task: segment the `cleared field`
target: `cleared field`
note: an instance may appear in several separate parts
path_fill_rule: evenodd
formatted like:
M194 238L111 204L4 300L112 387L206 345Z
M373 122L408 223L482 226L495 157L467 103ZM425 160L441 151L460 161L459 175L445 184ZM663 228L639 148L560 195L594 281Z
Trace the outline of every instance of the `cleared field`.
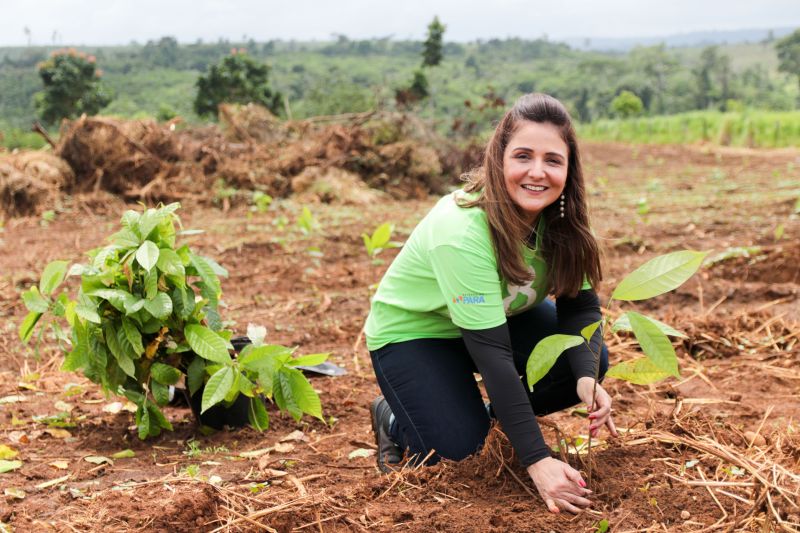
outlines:
M271 410L272 428L265 434L248 428L205 435L198 432L188 407L169 407L165 411L176 430L144 442L137 440L132 414L85 379L58 371L61 360L53 341L46 340L38 357L19 344L16 329L25 312L19 297L50 259L81 261L80 252L98 245L116 225L122 205L107 201L66 203L44 230L40 216L7 220L0 237L0 442L18 450L23 466L0 476L4 489L19 489L0 502L0 521L19 531L284 531L591 531L605 518L614 531L793 531L800 527L800 406L796 400L800 380L800 220L795 208L800 191L800 151L772 150L586 143L585 157L595 229L606 247L605 268L608 287L651 256L679 249L713 250L718 259L677 291L647 302L647 313L685 332L688 339L675 341L683 376L644 388L609 379L607 386L614 397L617 425L627 429L618 440L603 439L592 453L594 508L576 517L549 514L501 434L492 434L483 454L462 462L380 476L374 464L368 406L378 391L365 348L357 339L369 306L370 285L377 283L396 250L380 255L384 262L375 265L365 253L360 235L389 220L402 241L435 200L381 200L365 206L310 205L321 228L307 236L283 220L295 220L303 205L289 198L262 213L239 205L226 211L188 203L181 212L186 227L208 230L189 242L231 271L224 283L223 317L242 333L249 322L266 325L270 339L308 352L332 352L332 361L348 369L346 377L311 379L321 396L326 423L305 418L300 424ZM586 433L587 422L566 411L543 419L547 440L556 446L558 434L573 440ZM635 356L632 339L622 334L610 339L612 363ZM571 464L586 470L586 456L567 447ZM127 449L135 456L92 463Z

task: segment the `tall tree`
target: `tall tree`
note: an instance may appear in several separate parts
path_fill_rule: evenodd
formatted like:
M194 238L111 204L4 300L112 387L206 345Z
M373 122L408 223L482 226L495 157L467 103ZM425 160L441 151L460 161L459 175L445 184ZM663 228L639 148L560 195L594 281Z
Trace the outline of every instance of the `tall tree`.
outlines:
M72 49L55 51L49 59L39 65L38 70L44 86L44 90L36 94L35 101L37 111L42 120L51 124L63 118L71 118L84 114L95 114L112 100L111 95L100 80L101 72L96 68L95 57Z
M443 58L443 35L446 28L439 20L436 15L433 20L428 26L428 30L427 37L423 45L423 50L422 54L423 60L422 65L426 67L431 67L439 65Z
M726 55L720 54L717 46L708 46L701 51L699 63L691 72L695 83L695 100L697 109L705 109L715 105L722 108L730 95L730 81L731 75L730 58Z
M800 87L800 28L789 35L778 41L775 45L776 50L778 55L779 63L778 69L788 74L797 76ZM800 100L800 96L797 98Z

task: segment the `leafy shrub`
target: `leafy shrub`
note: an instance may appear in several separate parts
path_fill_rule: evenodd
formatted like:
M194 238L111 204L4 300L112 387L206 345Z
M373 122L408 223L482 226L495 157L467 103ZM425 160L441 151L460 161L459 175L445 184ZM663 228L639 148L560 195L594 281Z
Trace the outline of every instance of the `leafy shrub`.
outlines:
M218 309L221 293L220 277L228 273L213 260L196 254L187 245L177 246L178 203L140 212L129 210L122 217L122 228L111 236L109 245L89 252L90 264L69 266L67 261L55 261L47 265L38 284L23 293L22 298L29 312L19 328L20 339L28 343L41 319L46 316L57 338L70 345L61 369L68 371L80 370L107 393L123 395L137 405L136 420L139 438L158 435L162 429L173 429L159 408L169 403L169 386L178 383L184 376L191 395L202 388L202 412L221 402L230 405L242 394L250 398L249 422L260 431L268 427L269 417L259 395L265 395L298 420L306 413L322 419L321 406L316 393L296 366L318 364L326 358L326 353L292 359L293 350L279 345L265 345L260 337L234 358L230 356L232 331L223 329ZM70 299L66 291L57 292L68 275L81 277L76 299ZM71 329L69 337L58 326L62 316Z

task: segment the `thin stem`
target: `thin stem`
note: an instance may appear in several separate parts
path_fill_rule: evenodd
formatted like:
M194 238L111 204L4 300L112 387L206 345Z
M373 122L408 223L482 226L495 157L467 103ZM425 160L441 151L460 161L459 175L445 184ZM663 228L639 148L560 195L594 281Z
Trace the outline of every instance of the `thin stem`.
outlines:
M601 319L599 327L601 337L598 346L597 353L593 352L595 361L595 378L593 386L591 404L589 410L589 415L594 408L596 401L596 394L597 384L599 380L600 360L600 355L604 344L606 317L602 316L602 309L601 311ZM587 446L588 478L588 484L592 487L592 459L591 455L592 433L591 428L588 435ZM589 350L592 351L589 340L584 339L584 342ZM610 297L605 308L609 309L613 299ZM591 418L590 425L591 427Z

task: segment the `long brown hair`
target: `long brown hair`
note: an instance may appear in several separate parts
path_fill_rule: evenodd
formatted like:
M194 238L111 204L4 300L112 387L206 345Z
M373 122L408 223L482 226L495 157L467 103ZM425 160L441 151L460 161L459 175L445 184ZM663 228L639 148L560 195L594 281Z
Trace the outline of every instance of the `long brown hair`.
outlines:
M546 228L540 238L542 245L541 253L547 265L550 291L557 296L576 296L586 277L595 289L602 279L599 247L590 229L583 174L576 136L569 113L557 99L545 94L536 93L523 95L502 118L486 148L483 166L466 175L465 191L479 193L475 200L461 203L463 207L479 206L486 212L498 264L502 275L509 283L520 285L531 281L532 277L523 257L523 245L534 229L525 221L524 212L511 198L505 184L503 157L510 138L525 121L551 124L558 128L562 138L568 148L568 172L564 190L565 202L564 218L560 216L559 203L553 203L542 211Z

